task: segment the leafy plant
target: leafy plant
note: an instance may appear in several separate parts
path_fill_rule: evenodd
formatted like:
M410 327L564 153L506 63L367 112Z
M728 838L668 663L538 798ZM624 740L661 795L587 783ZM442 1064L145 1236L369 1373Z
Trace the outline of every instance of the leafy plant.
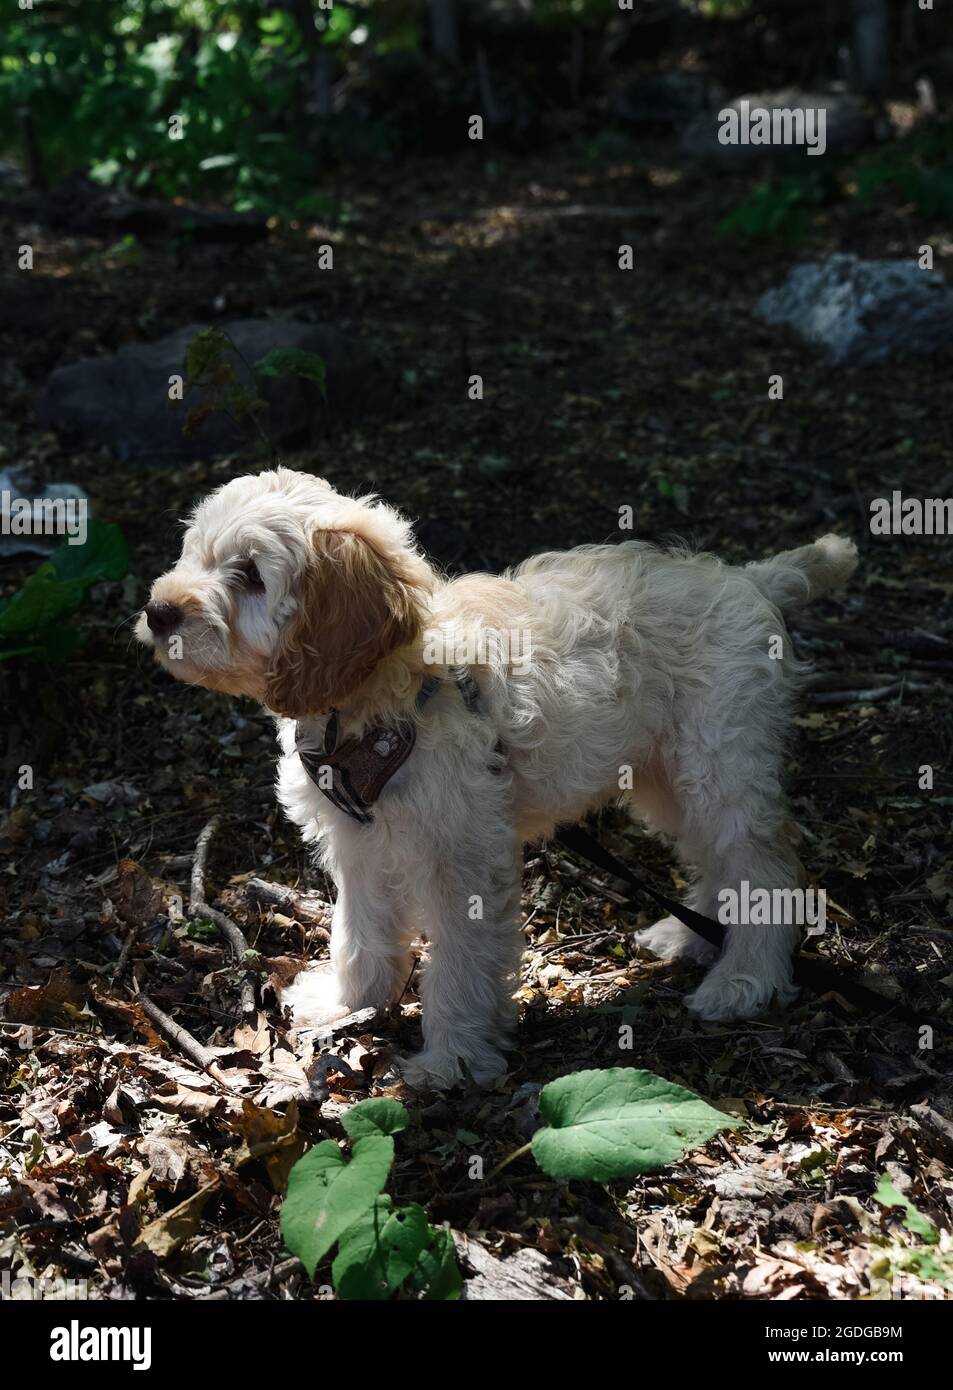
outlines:
M902 141L825 170L793 173L779 179L770 178L755 185L748 197L723 219L717 228L721 233L780 240L793 245L808 231L811 210L826 201L852 199L861 204L870 202L882 189L890 188L924 217L953 217L953 123L938 122Z
M887 1209L898 1209L902 1211L901 1223L903 1230L918 1239L916 1245L906 1237L882 1242L885 1246L884 1255L872 1266L872 1275L890 1281L899 1273L905 1273L953 1290L953 1245L948 1231L941 1232L930 1219L918 1210L912 1202L897 1190L889 1175L883 1173L873 1194L875 1201Z
M289 1176L288 1193L281 1211L281 1232L289 1249L301 1259L312 1279L318 1263L337 1245L331 1279L340 1299L382 1301L403 1288L428 1300L456 1299L462 1287L450 1231L430 1227L424 1209L417 1204L397 1208L383 1191L391 1171L395 1149L393 1135L406 1128L410 1119L404 1106L392 1099L380 1098L359 1102L341 1118L352 1145L349 1161L338 1143L331 1140L319 1142L294 1165Z
M186 393L202 391L201 399L188 411L183 428L185 434L193 433L209 415L220 411L238 425L251 423L273 456L274 448L262 417L268 410L268 402L251 386L238 377L233 358L237 358L246 368L254 384L259 378L297 377L314 382L323 399L327 399L325 363L319 355L295 348L274 349L253 364L247 363L227 332L213 327L198 333L189 343L186 354Z
M81 643L81 633L69 620L82 603L88 589L99 580L120 580L127 572L128 554L125 540L118 526L93 519L88 522L86 539L82 545L63 543L25 582L13 595L0 601L0 661L26 656L61 661Z
M873 1195L876 1201L887 1208L903 1208L903 1223L905 1229L919 1236L928 1243L933 1244L938 1240L937 1228L931 1220L920 1213L914 1205L898 1191L889 1175L883 1174Z
M349 1162L338 1143L326 1140L314 1146L291 1170L287 1196L281 1212L281 1230L288 1248L301 1259L312 1278L319 1262L337 1245L332 1267L332 1283L341 1299L382 1300L404 1288L429 1300L457 1298L461 1285L451 1232L430 1227L420 1205L397 1207L384 1191L395 1155L393 1135L406 1127L410 1118L401 1103L385 1098L362 1101L341 1117L353 1145ZM516 1159L531 1151L541 1169L555 1178L606 1181L651 1171L674 1161L734 1122L685 1088L644 1070L613 1068L572 1073L544 1086L539 1097L543 1124L528 1143L511 1154L488 1176L488 1181Z
M860 201L869 202L875 193L885 186L894 187L905 201L913 204L917 212L927 217L948 217L953 215L953 166L950 162L934 165L921 159L917 154L902 147L864 161L858 166L855 177L856 196Z
M820 176L813 174L792 174L775 181L768 180L755 185L748 197L721 220L717 230L725 235L736 234L752 238L776 239L792 245L806 234L809 223L809 209L820 202L824 189Z
M318 386L323 398L327 400L325 363L319 355L300 349L274 349L256 362L254 369L256 376L276 378L290 376L295 376L315 382Z

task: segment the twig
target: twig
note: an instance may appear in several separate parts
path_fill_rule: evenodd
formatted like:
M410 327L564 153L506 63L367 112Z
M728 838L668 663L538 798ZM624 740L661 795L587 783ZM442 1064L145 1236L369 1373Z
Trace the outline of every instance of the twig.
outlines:
M139 992L137 998L147 1016L168 1039L173 1042L186 1057L210 1076L230 1094L236 1094L234 1089L222 1074L214 1054L183 1027L160 1009L148 995Z
M878 703L895 696L902 696L907 692L921 692L933 690L933 685L913 681L899 680L885 686L856 690L822 691L814 693L811 697L812 704L824 706L835 705Z
M289 887L253 877L245 883L243 891L250 904L258 908L276 908L306 926L319 940L330 941L330 932L316 920L320 912L327 916L327 905L314 894L302 894Z
M125 971L131 951L137 935L137 930L134 925L128 932L112 975L112 984L115 985L122 977Z
M629 1287L633 1289L640 1300L656 1301L645 1285L640 1273L635 1265L627 1263L624 1257L608 1243L601 1233L580 1216L565 1217L565 1225L574 1232L579 1240L600 1256L620 1288Z
M215 816L205 826L197 839L191 874L188 915L190 919L207 919L214 923L226 938L238 963L247 966L250 959L257 960L257 953L250 948L244 934L235 922L225 914L211 907L205 900L205 872L211 841L220 823L220 817ZM257 1007L257 976L254 970L246 969L241 988L241 1008L244 1016L255 1014Z
M907 630L874 631L867 627L853 626L847 623L829 622L798 616L793 624L796 633L831 641L839 641L848 646L866 648L878 651L889 648L930 657L940 658L953 654L953 644L948 638L918 627Z
M203 828L196 841L190 883L190 910L193 904L205 901L205 889L204 885L206 865L211 841L220 824L220 816L214 816Z

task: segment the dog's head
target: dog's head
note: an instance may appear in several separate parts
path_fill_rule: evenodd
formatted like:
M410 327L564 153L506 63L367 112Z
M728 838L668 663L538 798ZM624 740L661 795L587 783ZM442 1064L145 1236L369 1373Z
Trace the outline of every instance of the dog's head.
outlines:
M395 511L372 498L344 498L322 479L280 468L229 482L205 499L192 515L177 564L153 583L151 596L137 623L136 634L173 676L217 690L254 697L276 713L296 719L322 714L356 696L387 659L414 647L421 631L424 603L435 582L432 570L416 549L408 524Z

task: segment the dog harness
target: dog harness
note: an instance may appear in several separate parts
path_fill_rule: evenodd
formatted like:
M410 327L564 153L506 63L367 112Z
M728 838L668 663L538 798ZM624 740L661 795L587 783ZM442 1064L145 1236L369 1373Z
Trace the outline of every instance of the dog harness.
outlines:
M339 716L336 709L331 710L325 729L323 752L306 748L307 739L300 721L295 728L296 750L310 780L335 806L359 824L368 824L373 820L372 808L389 780L408 758L416 743L416 724L409 719L390 725L370 727L361 737L353 736L338 743ZM477 683L467 671L455 670L452 676L470 713L479 713L480 692ZM441 677L431 676L424 680L416 697L415 711L419 714L442 683Z

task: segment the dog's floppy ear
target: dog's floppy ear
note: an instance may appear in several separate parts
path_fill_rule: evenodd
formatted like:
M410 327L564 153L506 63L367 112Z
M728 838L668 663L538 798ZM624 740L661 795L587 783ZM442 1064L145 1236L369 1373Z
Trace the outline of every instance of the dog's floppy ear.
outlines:
M317 529L312 534L312 552L300 581L297 612L284 631L266 683L266 705L277 714L296 719L323 714L347 701L385 657L413 641L421 627L419 592L409 575L402 573L398 557L381 553L358 531Z

